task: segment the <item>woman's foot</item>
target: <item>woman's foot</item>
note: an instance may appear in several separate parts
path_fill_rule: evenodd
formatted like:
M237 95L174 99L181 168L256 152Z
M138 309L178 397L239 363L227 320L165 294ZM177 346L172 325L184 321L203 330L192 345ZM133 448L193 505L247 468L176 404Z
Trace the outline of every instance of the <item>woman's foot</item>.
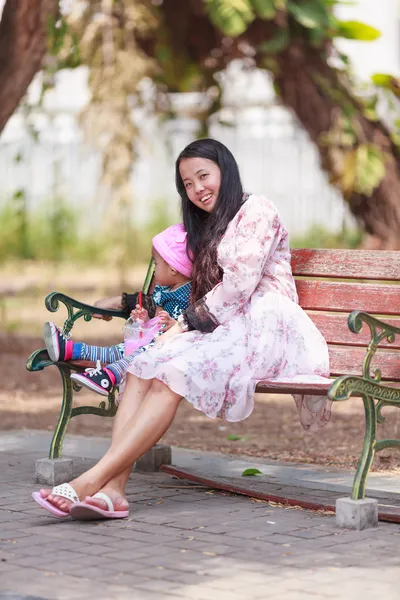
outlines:
M118 490L106 486L100 490L98 494L105 494L111 501L113 505L115 512L122 511L129 511L129 504L124 494ZM108 509L108 505L106 501L102 498L98 497L87 496L84 500L85 503L90 505L101 509L107 511Z
M69 514L71 506L80 500L86 495L94 492L93 489L76 479L70 482L71 492L68 498L52 493L54 488L50 489L42 488L39 492L41 498L49 503L57 509L67 514Z
M71 519L80 520L120 519L129 517L129 506L126 498L122 492L109 485L108 485L92 496L87 496L84 501L74 504L70 510Z

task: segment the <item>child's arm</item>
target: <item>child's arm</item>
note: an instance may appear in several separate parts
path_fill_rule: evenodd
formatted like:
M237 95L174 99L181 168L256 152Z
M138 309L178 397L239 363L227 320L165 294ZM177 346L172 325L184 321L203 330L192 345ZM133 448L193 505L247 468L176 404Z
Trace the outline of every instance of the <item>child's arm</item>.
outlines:
M95 306L102 309L117 310L122 310L122 298L120 294L120 296L105 298L99 300L94 303L94 307ZM112 316L106 316L95 314L91 315L96 318L108 321L112 320Z

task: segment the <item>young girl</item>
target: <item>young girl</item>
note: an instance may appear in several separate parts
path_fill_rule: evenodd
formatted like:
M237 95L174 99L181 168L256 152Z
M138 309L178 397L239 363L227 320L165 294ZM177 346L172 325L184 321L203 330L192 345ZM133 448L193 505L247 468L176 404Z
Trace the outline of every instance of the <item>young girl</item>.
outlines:
M182 311L188 307L191 289L190 278L192 264L187 254L187 235L181 223L170 227L153 238L152 243L152 250L155 266L154 279L156 283L152 296L143 296L145 308L136 305L138 294L130 295L123 294L122 303L124 307L136 306L130 313L133 319L147 321L150 316L157 316L164 332L175 324ZM107 347L93 346L83 343L74 342L68 338L51 321L44 324L44 338L49 357L54 361L84 360L97 362L96 368L86 369L85 374L77 373L71 374L71 379L99 394L106 396L120 385L127 368L139 353L147 349L153 342L126 357L124 344ZM106 365L103 369L100 364Z
M313 378L325 381L329 374L328 352L325 340L306 314L298 305L295 284L291 273L288 235L275 206L264 196L244 194L236 162L227 148L214 139L194 141L179 156L176 163L176 185L182 201L183 222L188 235L188 247L194 257L191 303L175 325L159 338L152 348L136 357L130 366L123 398L114 420L111 447L96 465L70 483L33 493L35 500L49 511L62 518L70 516L75 519L104 518L122 518L130 513L124 490L134 462L157 442L168 429L183 398L210 417L218 416L229 421L239 421L250 415L254 406L253 394L258 380L274 378L288 382ZM314 402L314 397L297 397L303 424L307 427L323 425L331 416L326 400Z

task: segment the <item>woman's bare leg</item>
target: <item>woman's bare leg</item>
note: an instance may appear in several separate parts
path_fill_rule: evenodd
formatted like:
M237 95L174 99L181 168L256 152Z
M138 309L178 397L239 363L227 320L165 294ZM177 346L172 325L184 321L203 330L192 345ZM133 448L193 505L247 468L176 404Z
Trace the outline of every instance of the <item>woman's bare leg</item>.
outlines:
M115 441L126 423L129 419L135 416L152 384L152 380L139 379L135 376L128 373L125 387L121 402L114 420L112 432L111 443ZM128 510L128 504L124 491L128 479L132 470L133 463L124 470L113 478L102 487L100 491L108 495L112 501L116 510ZM105 501L98 498L94 498L87 496L84 501L107 511L107 506Z
M119 420L117 426L122 423L121 429L114 434L110 448L99 462L87 472L71 482L79 497L91 496L112 480L116 481L118 486L124 485L133 463L157 442L167 430L172 422L181 399L179 395L173 392L164 384L157 380L151 380L150 388L138 409L124 421L122 415ZM41 494L61 510L68 512L71 502L56 496ZM129 402L132 391L128 394L124 392L125 403Z
M113 426L111 439L111 443L115 440L121 430L127 421L134 416L141 405L151 385L152 380L139 379L133 375L128 373L127 376L125 389L118 409L113 421ZM40 492L43 498L46 498L61 510L65 510L65 499L51 495L49 489L41 489ZM118 482L120 482L116 489L124 489L125 484L130 474L132 466L127 468L124 474L118 475ZM125 476L125 482L121 488L122 482L121 475ZM117 498L114 499L118 505ZM66 503L70 506L70 501ZM126 501L122 498L124 501L126 506ZM79 495L82 501L83 498Z

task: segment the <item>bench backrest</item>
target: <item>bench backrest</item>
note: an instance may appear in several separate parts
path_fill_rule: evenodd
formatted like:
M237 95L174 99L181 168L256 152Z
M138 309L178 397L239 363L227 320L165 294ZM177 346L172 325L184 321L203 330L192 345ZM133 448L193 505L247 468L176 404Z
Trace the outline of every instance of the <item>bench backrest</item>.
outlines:
M400 328L400 251L371 251L336 249L293 249L292 254L292 270L295 277L300 304L317 326L328 342L332 375L352 374L361 375L361 367L365 354L365 347L370 340L369 329L365 324L360 333L356 334L350 331L347 325L348 314L354 310L361 310L376 316L388 323ZM372 367L382 369L382 379L400 382L400 336L396 336L394 343L382 342L373 360Z

